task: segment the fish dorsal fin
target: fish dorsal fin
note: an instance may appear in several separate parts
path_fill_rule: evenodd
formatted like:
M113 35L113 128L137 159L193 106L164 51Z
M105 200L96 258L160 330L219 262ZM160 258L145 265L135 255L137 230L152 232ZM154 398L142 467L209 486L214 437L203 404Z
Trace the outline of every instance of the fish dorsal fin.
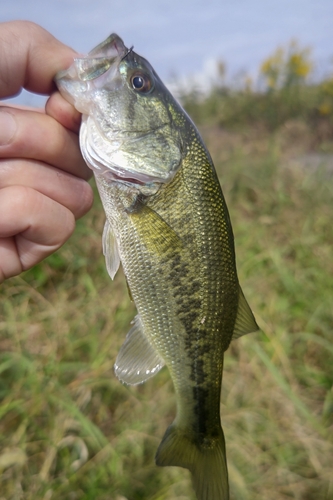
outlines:
M241 287L239 287L239 294L238 309L237 314L232 340L236 339L246 334L259 330L259 328L256 322L253 314L245 298Z
M115 236L111 227L107 219L104 227L102 239L103 253L105 257L107 271L111 278L113 280L119 268L120 260L118 248Z
M163 360L149 342L143 331L141 320L138 314L132 323L133 325L126 337L125 341L118 354L114 367L116 376L123 382L130 385L135 385L144 382L156 374L165 364Z

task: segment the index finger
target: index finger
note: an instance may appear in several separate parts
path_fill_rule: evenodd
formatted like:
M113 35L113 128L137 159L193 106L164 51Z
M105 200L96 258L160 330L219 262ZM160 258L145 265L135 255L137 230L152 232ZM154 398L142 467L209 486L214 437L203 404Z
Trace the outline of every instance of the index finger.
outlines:
M49 94L56 88L53 83L53 79L56 73L70 65L75 55L75 51L60 42L48 32L36 24L28 21L15 21L15 22L0 23L0 97L9 97L17 94L24 88L30 91L43 94Z

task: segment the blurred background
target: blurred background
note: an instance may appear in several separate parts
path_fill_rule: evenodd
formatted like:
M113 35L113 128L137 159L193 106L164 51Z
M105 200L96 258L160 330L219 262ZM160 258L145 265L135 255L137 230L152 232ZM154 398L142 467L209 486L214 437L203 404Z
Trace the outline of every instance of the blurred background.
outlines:
M333 4L331 0L229 1L133 2L70 0L0 1L0 20L27 19L37 22L78 51L87 52L114 31L147 58L183 104L196 123L212 155L229 209L234 231L239 279L262 331L233 341L225 356L221 409L221 418L226 438L231 500L333 500L333 424L333 82ZM73 237L56 253L23 275L9 280L0 286L0 500L195 500L187 470L176 468L156 468L153 457L165 430L175 416L175 402L172 384L166 368L143 385L128 388L114 378L113 363L135 314L121 270L112 283L105 268L101 242L104 214L97 193L92 211L79 221ZM42 105L45 99L22 92L15 102Z

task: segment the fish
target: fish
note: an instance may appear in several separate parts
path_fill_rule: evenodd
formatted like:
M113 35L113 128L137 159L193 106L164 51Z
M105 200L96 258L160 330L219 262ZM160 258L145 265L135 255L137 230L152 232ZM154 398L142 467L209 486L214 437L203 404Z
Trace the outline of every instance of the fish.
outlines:
M82 154L87 164L93 171L106 216L102 240L107 269L112 280L121 264L137 314L115 361L115 374L121 382L132 385L143 383L167 366L175 389L177 406L175 419L168 428L157 450L155 460L158 466L179 466L190 470L194 489L198 500L229 500L229 485L224 434L221 426L220 401L224 354L232 340L258 329L254 316L243 294L237 275L233 232L227 207L212 159L194 123L163 83L148 61L126 46L118 35L112 34L85 56L77 56L69 68L58 73L55 80L61 94L81 112L80 145Z

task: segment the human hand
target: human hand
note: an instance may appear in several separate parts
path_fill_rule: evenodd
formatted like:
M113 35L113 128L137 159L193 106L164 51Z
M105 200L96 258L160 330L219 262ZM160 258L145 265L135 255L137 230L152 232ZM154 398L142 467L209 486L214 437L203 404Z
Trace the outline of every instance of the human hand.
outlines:
M61 246L71 235L75 226L75 219L81 217L90 209L93 199L92 191L87 181L91 174L80 154L78 136L80 114L56 92L49 100L46 106L46 112L41 110L15 107L1 103L0 110L0 282L32 267ZM0 98L16 95L23 88L36 93L50 94L54 89L53 79L56 72L69 66L75 54L73 50L61 43L46 31L33 23L20 21L0 24Z

